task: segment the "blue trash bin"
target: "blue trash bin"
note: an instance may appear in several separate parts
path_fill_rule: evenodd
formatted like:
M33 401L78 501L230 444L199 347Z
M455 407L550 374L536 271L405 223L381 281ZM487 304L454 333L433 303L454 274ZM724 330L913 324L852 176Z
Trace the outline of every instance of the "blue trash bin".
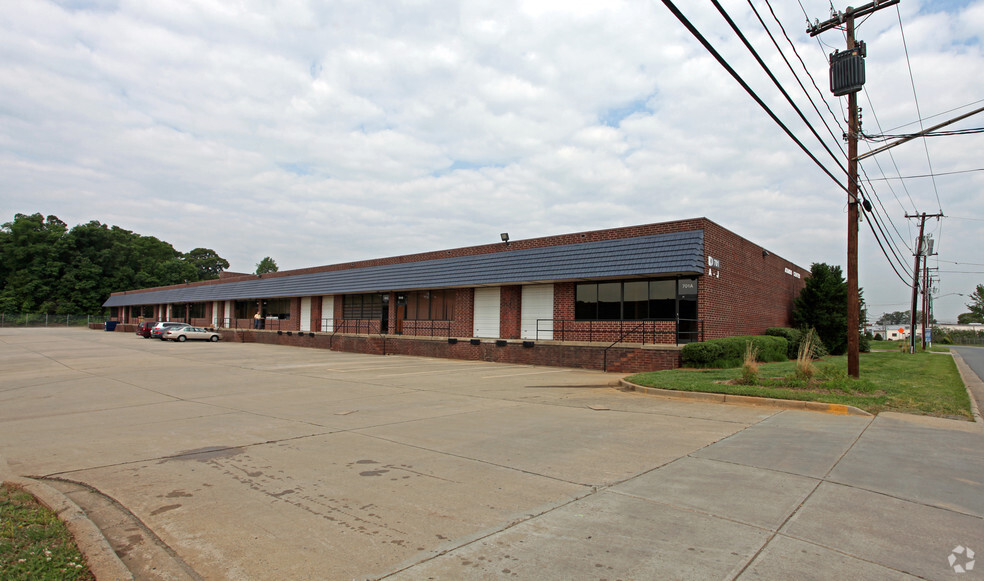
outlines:
M105 324L105 331L115 331L118 321L106 321Z

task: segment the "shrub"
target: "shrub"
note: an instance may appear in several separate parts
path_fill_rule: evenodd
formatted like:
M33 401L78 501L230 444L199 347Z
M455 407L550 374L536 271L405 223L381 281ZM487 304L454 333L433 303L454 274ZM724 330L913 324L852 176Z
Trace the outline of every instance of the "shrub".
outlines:
M800 343L798 351L795 376L799 379L808 381L814 375L815 371L813 364L813 358L814 344L819 341L814 330L810 329L805 335Z
M757 361L768 362L787 361L788 342L785 338L772 336L744 336L715 339L699 343L690 343L681 350L681 365L685 367L708 368L733 368L740 367L743 363L747 343L751 342L758 353Z
M690 343L684 346L681 352L681 365L684 367L709 367L711 362L721 359L723 353L723 349L721 345L712 341L697 343Z
M739 383L746 385L753 385L757 384L759 371L758 350L752 341L747 341Z
M882 335L880 333L876 333L874 337L874 340L877 341L882 341L883 339Z
M765 334L769 336L784 337L788 342L787 359L796 359L800 341L802 340L803 332L797 329L781 327L772 327L767 329Z

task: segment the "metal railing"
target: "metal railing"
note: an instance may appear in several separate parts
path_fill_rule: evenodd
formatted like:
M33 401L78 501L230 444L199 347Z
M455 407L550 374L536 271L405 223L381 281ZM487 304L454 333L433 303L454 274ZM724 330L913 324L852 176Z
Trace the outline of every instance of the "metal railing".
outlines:
M678 344L702 341L704 336L704 321L695 319L657 319L635 320L587 320L537 319L536 328L536 339L541 340L541 334L550 333L553 340L564 341L609 341L613 335L618 337L615 343L631 341L643 344Z
M450 337L451 325L451 321L416 320L412 319L408 319L403 321L401 334L411 336ZM444 332L436 335L435 331ZM408 326L407 323L413 323Z

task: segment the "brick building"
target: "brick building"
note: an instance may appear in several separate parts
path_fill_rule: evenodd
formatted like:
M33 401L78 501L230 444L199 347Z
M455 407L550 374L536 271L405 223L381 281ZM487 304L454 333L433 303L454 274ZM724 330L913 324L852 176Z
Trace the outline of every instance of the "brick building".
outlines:
M793 300L803 287L806 271L703 217L678 221L561 235L258 275L227 274L218 280L114 293L105 303L125 331L141 320L178 320L221 329L228 339L319 347L356 352L402 354L632 371L678 367L680 344L726 336L761 334L769 326L790 326ZM259 310L262 328L256 329L254 316Z

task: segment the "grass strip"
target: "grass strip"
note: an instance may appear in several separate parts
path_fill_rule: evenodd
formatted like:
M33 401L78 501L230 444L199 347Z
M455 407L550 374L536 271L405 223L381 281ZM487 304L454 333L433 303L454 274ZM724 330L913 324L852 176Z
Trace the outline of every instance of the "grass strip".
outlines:
M815 362L816 372L813 378L808 380L796 378L796 361L760 364L756 381L750 385L731 383L742 379L742 369L681 369L642 373L627 377L627 381L643 386L682 391L693 391L850 405L872 413L888 411L972 420L970 401L952 356L923 352L911 354L887 351L860 354L861 371L859 380L847 376L847 361L845 356L831 357Z
M0 488L0 578L5 580L78 581L94 581L95 577L91 573L66 526L55 513L38 502L33 496L17 486L2 484Z

